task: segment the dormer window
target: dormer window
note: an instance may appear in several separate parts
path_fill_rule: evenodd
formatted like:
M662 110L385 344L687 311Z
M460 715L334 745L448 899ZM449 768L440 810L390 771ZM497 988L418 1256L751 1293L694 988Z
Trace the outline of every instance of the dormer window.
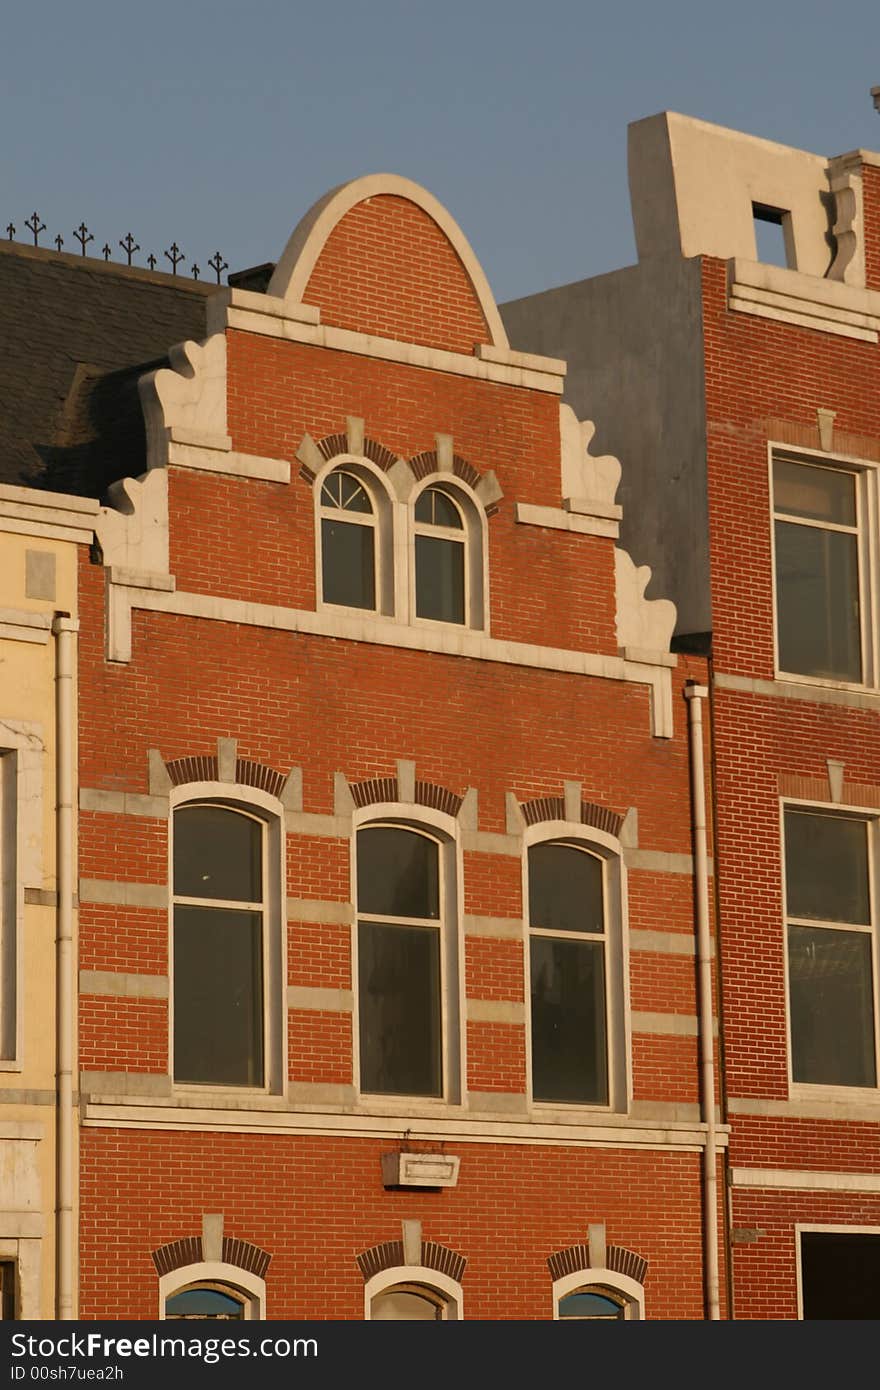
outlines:
M354 608L376 610L376 530L377 526L375 508L367 488L355 474L344 468L337 468L326 477L321 488L320 497L322 595L324 602Z
M421 493L415 505L415 571L416 613L418 617L459 624L465 623L467 607L466 578L466 532L462 511L449 493L439 486L431 486Z

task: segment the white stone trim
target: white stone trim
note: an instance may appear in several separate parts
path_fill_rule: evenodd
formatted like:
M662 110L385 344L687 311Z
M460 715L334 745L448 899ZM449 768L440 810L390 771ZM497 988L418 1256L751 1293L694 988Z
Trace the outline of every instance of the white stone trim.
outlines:
M518 523L533 525L585 535L597 536L617 539L619 535L619 520L598 516L586 516L574 511L517 502L515 506L515 516Z
M262 295L260 306L239 307L241 290L218 291L206 304L208 327L212 333L232 329L344 353L515 387L561 396L565 378L551 368L539 371L495 362L476 356L304 321L300 306L288 307L281 302Z
M290 464L288 460L267 458L234 451L221 451L213 447L198 446L193 443L168 442L167 466L285 484L290 482Z
M221 1283L248 1296L244 1304L245 1320L264 1320L266 1316L266 1288L265 1281L252 1273L237 1266L220 1261L203 1261L189 1265L182 1266L160 1277L158 1283L158 1319L164 1321L166 1300L183 1289L195 1283Z
M19 641L47 646L51 634L52 614L23 610L0 608L0 639Z
M646 685L651 693L652 734L657 737L673 737L671 676L669 669L609 656L496 639L462 625L442 623L405 624L374 614L352 617L347 613L313 612L179 591L167 593L113 585L114 606L109 610L107 659L124 662L131 659L131 611L136 609L340 639L470 658L480 660Z
M822 683L807 677L796 680L790 677L773 681L715 672L713 678L714 685L723 689L773 698L792 699L867 710L875 713L880 712L880 692Z
M509 348L506 332L483 270L462 231L446 209L425 189L407 178L391 174L376 174L354 179L332 190L312 206L292 233L270 281L267 294L295 305L301 303L311 275L328 239L341 219L358 204L374 197L393 196L413 203L435 222L457 255L477 297L488 327L491 345L502 350Z
M354 910L351 901L328 901L313 899L303 899L287 897L286 903L287 920L317 925L323 924L334 925L350 925L353 920Z
M698 1152L705 1146L705 1126L700 1122L577 1113L579 1118L540 1113L533 1119L526 1113L506 1117L486 1110L481 1113L466 1112L455 1118L422 1112L403 1101L386 1114L376 1106L355 1108L352 1087L310 1087L302 1085L290 1088L300 1107L293 1110L282 1097L240 1097L233 1107L228 1096L212 1098L181 1095L123 1095L107 1091L100 1099L87 1099L84 1110L85 1126L183 1131L308 1135L330 1138L374 1138L395 1142L405 1139L411 1141L538 1146ZM308 1092L338 1091L336 1109L315 1103L307 1110ZM722 1126L717 1139L720 1147L727 1147L730 1127ZM660 1103L653 1108L661 1113L665 1107Z
M168 903L169 889L168 885L160 885L81 878L79 882L79 903L150 908L160 910L166 909Z
M828 1120L844 1123L862 1122L877 1125L880 1121L880 1091L868 1093L859 1090L858 1099L777 1099L738 1097L728 1098L728 1109L731 1114L780 1118ZM831 1089L838 1090L852 1088L822 1088L826 1092Z
M287 1008L309 1011L321 1011L351 1014L354 1008L354 995L353 990L287 985Z
M526 1005L520 1001L509 1001L477 999L468 997L466 1001L466 1018L468 1022L500 1024L522 1026L526 1023Z
M880 339L880 292L817 276L735 257L728 262L729 292L729 308L736 310L819 331L875 343Z
M0 484L0 532L5 532L86 544L91 542L94 531L94 521L99 511L99 504L93 499L75 497L53 492L46 492L10 484Z
M699 1036L699 1021L696 1015L688 1015L668 1013L633 1011L631 1015L631 1026L633 1034L672 1036L694 1038ZM717 1032L717 1021L715 1027Z
M166 975L149 975L124 972L91 970L79 970L79 990L83 994L132 998L166 1000L169 996L169 981Z
M466 937L489 938L523 941L523 919L500 918L465 914L463 918L464 933Z
M792 1190L880 1193L880 1174L805 1170L736 1168L731 1168L731 1181L734 1187Z

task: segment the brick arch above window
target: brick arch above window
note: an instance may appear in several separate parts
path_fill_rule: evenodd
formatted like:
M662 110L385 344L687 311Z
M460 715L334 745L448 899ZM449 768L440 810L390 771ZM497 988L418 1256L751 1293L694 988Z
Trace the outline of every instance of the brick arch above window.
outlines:
M402 794L399 777L376 777L357 782L349 782L349 787L355 806L359 809L376 804L409 801ZM428 807L442 812L454 818L458 816L464 797L446 788L416 778L412 804Z
M399 459L398 455L376 440L366 436L356 451L352 449L352 440L347 432L335 432L316 441L306 434L297 453L300 464L299 477L311 486L318 474L312 464L319 463L318 454L326 463L338 457L350 458L354 453L371 461L383 472L387 473Z
M567 819L565 801L564 797L554 796L547 796L531 799L519 804L527 827L550 821L563 821ZM602 831L618 839L625 816L599 804L583 800L580 804L580 824Z
M164 762L172 786L176 787L197 782L216 782L227 779L221 777L220 758L216 755L192 755ZM251 787L261 790L276 798L280 798L288 775L255 761L236 757L234 761L234 775L232 780L236 785Z
M365 1281L387 1269L405 1266L403 1241L399 1239L380 1243L364 1251L355 1258ZM467 1263L466 1257L455 1251L438 1243L422 1240L419 1264L422 1268L433 1270L457 1282L463 1277Z
M203 1249L203 1240L201 1236L186 1236L166 1244L150 1252L157 1274L163 1276L183 1267L203 1263L206 1258ZM264 1277L272 1258L269 1253L252 1243L238 1238L223 1236L221 1262L253 1274L260 1278Z
M460 480L469 488L479 500L486 516L490 517L498 512L498 504L503 494L494 473L490 471L483 473L467 460L455 452L448 456L441 454L440 450L434 449L411 456L405 461L417 483L436 474L439 484L445 476Z
M572 1274L583 1273L588 1281L594 1272L591 1267L589 1245L583 1242L565 1248L549 1256L547 1262L551 1276L555 1281ZM606 1249L604 1268L629 1279L643 1285L648 1267L648 1260L626 1247L609 1244Z

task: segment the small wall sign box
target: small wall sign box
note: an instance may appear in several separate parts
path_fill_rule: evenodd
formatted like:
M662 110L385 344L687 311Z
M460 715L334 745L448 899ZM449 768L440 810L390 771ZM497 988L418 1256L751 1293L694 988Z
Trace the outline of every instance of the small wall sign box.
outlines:
M440 1188L455 1187L458 1179L460 1160L457 1156L434 1153L416 1153L395 1152L381 1155L383 1183L384 1187L421 1187Z

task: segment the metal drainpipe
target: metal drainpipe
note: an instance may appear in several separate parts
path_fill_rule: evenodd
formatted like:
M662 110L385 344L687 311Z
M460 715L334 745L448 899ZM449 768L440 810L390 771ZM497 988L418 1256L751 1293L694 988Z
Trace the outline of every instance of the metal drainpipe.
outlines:
M75 983L73 969L74 821L73 793L74 717L73 685L77 623L66 614L56 614L51 628L56 639L56 841L57 917L56 957L57 1157L56 1200L56 1306L58 1320L73 1320L75 1277L74 1214L75 1163L73 1099L74 1023Z
M720 1320L717 1154L711 943L709 911L707 836L705 804L705 780L702 733L702 701L708 697L708 687L689 682L684 690L688 706L696 900L698 996L702 1109L707 1138L703 1149L704 1254L705 1294L709 1320Z

